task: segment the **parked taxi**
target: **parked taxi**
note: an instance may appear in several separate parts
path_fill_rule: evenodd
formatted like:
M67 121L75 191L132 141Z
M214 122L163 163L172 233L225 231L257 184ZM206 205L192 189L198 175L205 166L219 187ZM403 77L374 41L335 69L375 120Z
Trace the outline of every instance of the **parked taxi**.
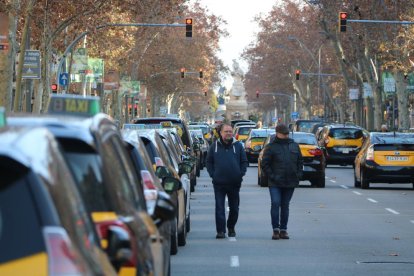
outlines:
M354 186L365 189L369 188L370 183L413 183L414 189L414 133L386 132L373 132L369 134L355 160L354 177Z
M48 128L59 142L83 200L95 223L100 231L102 247L107 250L106 244L109 237L106 230L99 225L104 225L111 221L123 224L131 236L131 247L133 254L130 254L129 261L120 266L119 275L161 275L165 269L161 266L165 262L159 259L163 257L160 234L152 218L148 215L142 186L137 178L130 159L125 150L125 146L117 127L107 115L100 113L99 98L95 97L81 97L54 95L51 99L48 111L49 115L36 117L18 116L8 118L8 124L31 126L43 126ZM159 207L164 208L164 202ZM169 208L165 209L168 214Z
M347 165L353 165L355 157L358 153L362 145L363 141L365 137L365 130L357 126L346 125L342 124L332 124L323 127L323 128L319 133L317 138L319 146L323 148L326 160L326 164Z
M265 141L267 137L273 134L275 134L275 129L273 128L271 129L252 129L250 132L248 137L245 142L245 150L247 158L250 164L251 163L255 163L259 162L257 160L261 150L262 150Z
M313 187L325 188L325 158L322 150L317 144L316 138L312 133L302 132L289 132L289 138L293 139L299 145L303 159L303 175L300 181L308 180ZM268 185L267 177L261 169L261 163L263 155L263 149L260 153L258 160L258 184L263 187ZM271 142L275 137L275 135L271 135L265 140L264 146Z
M44 128L32 128L4 127L0 131L0 275L117 275L108 258L109 257L114 263L127 261L126 255L119 253L129 251L127 241L120 243L123 237L122 228L114 227L108 231L115 237L106 244L110 250L109 256L106 255L100 247L95 228L77 190L69 169L66 165L57 142L49 131Z

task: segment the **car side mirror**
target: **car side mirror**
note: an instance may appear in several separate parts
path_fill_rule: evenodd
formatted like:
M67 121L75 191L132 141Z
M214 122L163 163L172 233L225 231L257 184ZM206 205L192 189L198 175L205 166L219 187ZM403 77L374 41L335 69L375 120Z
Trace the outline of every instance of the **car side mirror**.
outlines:
M154 210L153 219L154 217L154 222L158 228L161 224L174 218L175 217L176 209L173 202L172 202L171 198L167 193L163 192L159 192L158 195ZM173 179L177 181L180 186L182 184L176 179L171 177ZM170 177L165 178L167 179L170 178ZM172 182L167 182L170 183ZM172 184L175 185L177 184Z
M131 239L130 235L127 230L119 226L115 225L111 225L108 229L108 246L106 250L110 260L117 272L124 263L130 260L133 254L132 255L131 243Z
M166 167L162 166L157 166L155 172L156 176L161 179L165 178L166 177L171 175L169 171Z
M183 162L179 164L179 175L186 174L192 173L191 172L193 168L193 165L191 163L187 162Z
M164 189L167 193L174 193L172 192L179 190L180 188L181 190L182 184L179 180L174 177L170 176L167 176L162 179L162 185Z

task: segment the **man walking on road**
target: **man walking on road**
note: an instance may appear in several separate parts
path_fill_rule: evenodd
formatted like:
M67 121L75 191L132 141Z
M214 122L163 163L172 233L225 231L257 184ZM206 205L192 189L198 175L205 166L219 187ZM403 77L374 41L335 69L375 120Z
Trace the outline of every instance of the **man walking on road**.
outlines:
M229 215L227 221L228 237L236 237L235 226L238 220L239 206L239 193L243 177L246 172L248 164L247 156L241 143L233 138L233 131L231 126L227 124L223 124L220 129L220 137L210 146L207 158L207 169L213 183L215 198L215 213L216 229L217 233L216 238L221 239L225 238L226 228L225 201L227 195L229 208Z
M276 136L274 140L265 146L261 165L262 169L268 177L268 181L271 200L271 221L273 229L272 240L284 239L290 239L287 231L287 227L289 215L289 204L294 192L294 188L298 186L303 172L303 160L299 145L289 138L289 130L286 125L281 124L276 127Z

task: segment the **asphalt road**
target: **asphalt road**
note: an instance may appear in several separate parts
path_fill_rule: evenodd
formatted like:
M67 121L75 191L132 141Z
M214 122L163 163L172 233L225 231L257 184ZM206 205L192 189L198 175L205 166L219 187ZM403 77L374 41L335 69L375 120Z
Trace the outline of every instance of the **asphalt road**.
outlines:
M202 171L191 202L191 231L187 237L187 246L179 248L178 254L172 257L172 275L206 275L210 276L229 275L362 275L414 275L414 191L411 184L373 184L369 191L353 187L353 167L332 167L326 168L326 188L311 188L308 182L301 182L301 187L296 189L290 207L290 218L288 229L291 240L271 240L272 229L270 221L270 197L267 188L262 188L257 185L257 167L249 167L242 185L239 221L236 227L237 237L220 240L215 240L214 199L212 184L205 169Z

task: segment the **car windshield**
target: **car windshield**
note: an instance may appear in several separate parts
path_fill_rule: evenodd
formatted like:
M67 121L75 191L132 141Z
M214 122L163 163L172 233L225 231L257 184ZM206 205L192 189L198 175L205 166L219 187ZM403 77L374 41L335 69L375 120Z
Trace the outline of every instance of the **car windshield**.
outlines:
M372 138L371 143L374 144L414 144L414 134L397 134L394 136L393 132L388 134L380 135L374 135Z
M336 129L331 129L329 133L329 136L335 139L358 139L363 137L363 133L362 130L358 129L346 128L334 128Z
M253 138L260 137L264 137L265 139L268 135L276 133L274 129L261 129L259 130L253 130L250 132L250 136Z
M293 136L291 134L290 137L291 138L293 138L295 142L299 144L306 145L316 145L317 143L316 138L314 136L310 135L298 135L294 133Z

